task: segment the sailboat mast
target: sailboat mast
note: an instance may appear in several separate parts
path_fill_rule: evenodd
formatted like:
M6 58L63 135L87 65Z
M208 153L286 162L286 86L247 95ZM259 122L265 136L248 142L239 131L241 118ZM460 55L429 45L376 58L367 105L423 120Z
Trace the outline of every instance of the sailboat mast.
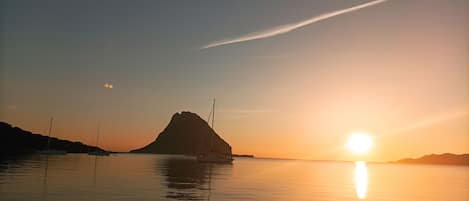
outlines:
M212 115L212 129L214 129L214 125L215 111L215 97L213 101L212 112L213 110Z
M211 119L212 117L212 112L214 111L211 110L208 116L207 120L207 124L210 126Z
M215 99L214 97L212 108L212 113L211 113L212 115L211 124L213 132L215 132L214 130L214 126L215 110ZM212 135L210 137L210 151L212 151L213 143L213 138L214 134L212 132Z
M49 128L48 132L48 136L47 149L48 150L50 149L51 133L53 122L53 117L51 117L50 120Z
M95 149L96 153L98 150L99 139L100 129L100 125L98 122L97 131L96 145Z

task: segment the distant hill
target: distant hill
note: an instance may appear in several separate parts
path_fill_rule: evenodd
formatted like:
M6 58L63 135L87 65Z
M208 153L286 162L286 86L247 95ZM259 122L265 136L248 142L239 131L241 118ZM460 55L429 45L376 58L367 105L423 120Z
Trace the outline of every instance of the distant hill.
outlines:
M35 134L17 127L14 127L9 124L4 122L0 122L0 154L14 154L33 153L47 148L48 137L39 134ZM96 148L93 146L86 145L80 142L73 142L56 138L51 138L50 145L50 149L65 150L69 153L86 153L90 151L94 151ZM99 150L104 151L104 150L99 148Z
M133 153L147 153L170 154L177 154L194 155L210 151L210 145L212 142L212 151L227 154L231 154L231 146L225 141L209 126L207 122L194 113L188 112L182 112L180 113L175 113L167 126L158 136L155 141L152 142L144 147L130 151Z
M448 153L443 153L445 154L436 154L426 155L420 158L415 159L410 158L402 159L395 162L399 163L404 163L425 164L435 164L456 165L469 165L469 154L460 154L460 155Z
M233 157L242 157L249 158L253 158L256 156L249 154L232 154Z

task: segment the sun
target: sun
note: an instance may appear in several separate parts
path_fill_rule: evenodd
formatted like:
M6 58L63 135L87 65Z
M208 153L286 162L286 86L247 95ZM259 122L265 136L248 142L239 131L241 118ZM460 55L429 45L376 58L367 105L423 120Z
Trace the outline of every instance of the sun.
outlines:
M348 140L347 147L352 153L357 154L364 154L368 153L372 145L372 140L370 136L366 133L362 132L356 132L351 135Z

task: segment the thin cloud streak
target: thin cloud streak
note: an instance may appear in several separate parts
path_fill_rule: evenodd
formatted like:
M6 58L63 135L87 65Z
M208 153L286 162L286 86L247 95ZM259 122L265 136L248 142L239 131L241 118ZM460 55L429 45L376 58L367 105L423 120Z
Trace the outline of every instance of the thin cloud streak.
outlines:
M384 2L388 0L377 0L345 9L338 10L316 16L306 20L296 23L288 24L272 28L265 30L252 33L240 37L234 38L226 39L210 43L200 48L201 49L206 49L224 45L260 39L271 37L278 35L287 33L294 30L308 25L317 22L339 15L351 12L378 4L379 4Z

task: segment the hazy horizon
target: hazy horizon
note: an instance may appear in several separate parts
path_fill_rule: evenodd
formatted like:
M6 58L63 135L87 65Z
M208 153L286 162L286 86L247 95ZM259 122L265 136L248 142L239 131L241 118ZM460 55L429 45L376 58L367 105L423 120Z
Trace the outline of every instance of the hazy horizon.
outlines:
M469 1L375 1L353 1L249 1L222 2L216 1L194 2L154 1L46 1L1 1L0 9L0 120L36 133L46 133L50 116L55 118L53 137L94 144L97 121L102 125L100 147L115 151L127 151L141 147L153 141L165 127L174 113L184 111L195 112L205 119L210 112L212 99L217 98L215 129L233 148L233 153L248 154L265 157L323 160L355 160L356 156L344 150L349 134L359 131L369 133L374 143L366 161L388 161L434 153L469 153Z

